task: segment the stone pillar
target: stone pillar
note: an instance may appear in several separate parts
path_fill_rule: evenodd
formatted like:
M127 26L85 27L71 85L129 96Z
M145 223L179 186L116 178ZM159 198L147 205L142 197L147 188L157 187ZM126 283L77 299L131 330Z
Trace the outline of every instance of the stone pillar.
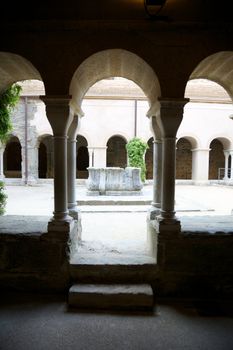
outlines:
M47 117L53 130L54 138L53 136L54 146L54 215L48 226L48 231L69 231L72 218L68 214L67 191L67 133L72 118L69 105L70 97L58 96L42 96L41 98L44 102L46 106L46 111Z
M192 149L192 180L196 181L197 182L208 182L209 174L209 153L210 149L202 149L198 148L196 149Z
M227 181L228 179L229 181L228 172L228 167L229 155L229 151L224 150L223 152L224 152L225 161L224 176L223 180Z
M89 160L89 167L94 167L94 148L92 147L86 147L88 148Z
M4 175L4 165L3 161L4 147L3 149L2 145L0 145L0 180L3 180L5 176Z
M88 147L89 155L89 167L95 167L97 168L106 167L106 153L107 147L105 146L100 146L92 147L94 146L90 146Z
M27 183L30 185L37 183L38 179L38 147L36 146L28 146L27 154L28 156L28 176Z
M157 120L155 116L151 117L150 118L150 127L153 134L154 139L153 144L153 200L151 204L151 207L149 211L149 216L150 220L154 220L156 216L160 214L161 206L161 195L162 173L162 144L161 135L158 124L157 125Z
M53 143L53 139L51 135L51 138L48 138L47 145L46 144L47 152L47 175L46 173L47 178L53 178L54 176L54 158Z
M161 211L157 219L159 223L159 232L163 231L168 233L175 232L180 232L180 223L175 216L174 206L175 198L175 175L176 163L175 165L176 157L176 134L183 117L183 111L184 105L190 100L186 99L164 99L160 98L159 100L161 105L160 114L158 117L158 124L160 128L162 136L162 196Z
M74 115L73 120L70 126L68 132L67 155L68 181L67 185L68 197L68 203L69 215L73 217L74 219L78 220L79 218L80 212L77 207L76 194L76 150L77 136L78 130L80 126L80 118L76 115Z
M231 161L231 168L230 181L233 181L233 150L230 151Z

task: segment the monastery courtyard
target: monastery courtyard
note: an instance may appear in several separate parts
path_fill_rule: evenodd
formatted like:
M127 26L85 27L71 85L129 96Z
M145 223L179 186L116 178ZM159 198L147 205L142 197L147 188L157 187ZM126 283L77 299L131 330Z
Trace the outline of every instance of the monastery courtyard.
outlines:
M82 240L84 243L79 249L104 255L110 253L127 253L139 255L145 253L146 247L147 223L146 225L147 212L150 207L153 189L151 183L146 184L143 189L142 195L126 196L87 196L86 191L85 182L77 181L77 195L78 205L82 213ZM177 216L181 218L182 225L182 229L201 231L205 230L211 232L213 226L215 231L232 231L233 223L233 217L229 216L233 208L233 187L217 185L199 186L178 184L176 187L176 210ZM8 196L5 217L1 220L11 221L12 216L19 215L20 219L24 216L38 216L38 222L42 217L43 225L45 230L49 218L52 214L53 208L53 188L52 183L47 183L43 183L33 186L28 186L6 185L6 192ZM218 224L216 228L216 220Z

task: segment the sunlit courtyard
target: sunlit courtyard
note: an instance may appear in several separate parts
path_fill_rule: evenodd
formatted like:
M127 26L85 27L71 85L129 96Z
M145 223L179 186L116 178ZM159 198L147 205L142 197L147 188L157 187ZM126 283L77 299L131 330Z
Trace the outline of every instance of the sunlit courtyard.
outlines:
M79 252L85 252L85 254L101 253L103 257L109 254L119 254L139 256L148 254L147 237L147 214L153 194L153 188L151 184L144 185L142 196L120 197L125 203L120 205L114 204L114 200L119 202L119 196L115 197L99 196L91 197L86 195L86 188L84 183L77 186L77 200L83 204L79 206L82 214L82 242L79 246ZM233 187L214 185L208 186L176 185L176 197L175 204L177 216L181 218L181 222L188 216L195 216L195 221L200 216L209 216L230 215L233 208ZM53 189L52 184L45 183L35 186L6 186L6 192L8 196L5 215L34 216L52 216L53 208Z

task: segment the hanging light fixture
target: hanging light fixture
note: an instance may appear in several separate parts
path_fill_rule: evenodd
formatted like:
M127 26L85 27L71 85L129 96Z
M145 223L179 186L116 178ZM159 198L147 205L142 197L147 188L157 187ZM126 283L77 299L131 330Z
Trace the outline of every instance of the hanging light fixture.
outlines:
M152 18L156 18L156 17L160 11L161 11L164 6L166 2L166 0L144 0L144 4L145 10L149 17Z

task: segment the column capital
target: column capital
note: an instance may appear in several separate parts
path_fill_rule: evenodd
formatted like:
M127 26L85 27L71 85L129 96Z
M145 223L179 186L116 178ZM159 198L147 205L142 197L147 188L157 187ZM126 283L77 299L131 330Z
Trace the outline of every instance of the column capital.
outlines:
M160 128L158 124L158 120L157 116L151 116L149 117L150 121L150 124L149 124L151 132L152 132L154 140L159 141L157 142L161 141L161 139L162 137Z
M44 96L41 96L41 100L45 103L46 107L46 111L47 117L53 130L54 136L62 136L67 134L68 130L70 124L72 119L72 115L70 105L71 96L69 95L48 95Z
M181 122L183 118L183 109L186 103L189 102L189 99L183 98L184 99L166 98L161 98L160 96L159 100L160 104L160 114L158 117L158 124L161 131L162 137L176 137L176 134Z
M71 141L76 142L77 135L80 128L80 124L81 118L77 115L76 114L74 115L69 127L68 134L69 139L70 143Z
M226 158L227 157L230 155L231 151L229 150L223 150L223 152Z
M208 152L212 150L209 148L194 148L196 149L191 149L192 152Z

